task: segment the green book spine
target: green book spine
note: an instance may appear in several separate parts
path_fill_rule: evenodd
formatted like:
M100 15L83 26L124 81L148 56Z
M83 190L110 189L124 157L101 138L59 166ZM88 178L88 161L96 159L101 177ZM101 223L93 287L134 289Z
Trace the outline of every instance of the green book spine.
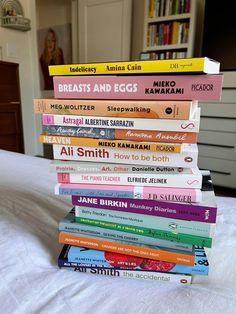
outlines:
M109 229L122 231L135 234L156 238L179 242L202 246L206 247L211 248L212 244L212 238L203 237L186 234L180 233L176 233L168 231L164 231L156 229L148 228L141 227L115 223L92 219L76 217L75 219L78 223L95 226L97 227L101 227Z
M113 223L124 224L122 223L140 227L157 229L165 231L172 231L176 233L181 233L198 236L204 237L208 237L213 238L214 232L215 224L210 223L177 219L162 217L157 217L149 215L141 214L135 214L131 212L122 212L114 210L109 210L98 208L93 208L81 206L76 207L75 216L92 219L112 222Z

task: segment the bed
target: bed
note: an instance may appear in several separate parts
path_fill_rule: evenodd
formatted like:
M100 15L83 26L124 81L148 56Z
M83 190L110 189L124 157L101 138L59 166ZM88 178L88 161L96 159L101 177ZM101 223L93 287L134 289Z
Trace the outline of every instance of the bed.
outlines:
M128 279L108 277L75 272L57 267L57 258L62 246L58 241L58 223L68 212L71 208L71 201L68 196L54 196L54 186L56 182L56 174L49 171L50 160L6 151L0 149L0 223L1 229L0 245L1 253L0 276L0 313L8 314L19 313L103 313L115 314L130 313L215 313L236 313L236 198L226 197L217 197L218 210L217 227L213 247L210 251L210 273L208 277L199 276L194 277L193 284L189 286L171 283L162 283Z

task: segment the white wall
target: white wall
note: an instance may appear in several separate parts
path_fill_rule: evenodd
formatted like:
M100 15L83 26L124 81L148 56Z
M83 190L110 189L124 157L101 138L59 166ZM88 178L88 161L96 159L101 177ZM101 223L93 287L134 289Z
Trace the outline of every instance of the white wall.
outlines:
M20 2L24 10L25 17L30 18L33 22L31 30L26 32L10 29L0 27L0 45L2 48L2 60L12 62L18 63L19 65L20 86L23 126L25 153L31 155L35 155L39 153L40 149L36 133L37 118L34 113L32 100L37 94L38 76L37 69L35 66L35 29L34 20L35 22L34 13L34 1L30 0L21 0Z
M70 0L52 0L48 1L42 0L19 0L24 10L24 15L31 20L31 30L26 32L10 29L0 27L0 38L1 56L4 61L14 62L19 64L20 87L21 93L21 100L25 154L30 155L42 155L43 151L42 146L39 142L38 136L41 131L41 122L40 115L34 114L33 105L33 99L43 96L41 95L39 83L39 67L37 45L37 29L60 24L71 22L71 17Z

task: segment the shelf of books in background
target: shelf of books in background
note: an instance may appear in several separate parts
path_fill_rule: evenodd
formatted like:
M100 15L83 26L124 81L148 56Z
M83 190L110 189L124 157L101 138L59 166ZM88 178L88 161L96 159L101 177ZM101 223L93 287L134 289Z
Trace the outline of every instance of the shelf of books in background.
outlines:
M43 132L40 136L40 142L53 144L54 159L50 164L50 169L56 173L58 182L55 187L55 195L71 195L72 208L59 223L59 243L64 244L58 259L59 267L88 273L164 282L176 282L184 284L190 284L194 275L208 275L209 268L206 248L212 248L215 231L217 212L214 192L209 171L198 170L198 156L197 139L200 121L200 111L197 100L220 100L223 77L219 70L219 63L208 58L98 63L50 66L49 71L54 77L54 99L34 99L34 112L42 115Z

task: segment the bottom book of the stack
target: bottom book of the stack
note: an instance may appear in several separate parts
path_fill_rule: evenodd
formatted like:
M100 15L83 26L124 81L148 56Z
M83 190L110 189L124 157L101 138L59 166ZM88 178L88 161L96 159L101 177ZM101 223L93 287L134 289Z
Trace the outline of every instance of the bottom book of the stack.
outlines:
M129 278L130 279L138 279L150 281L167 282L174 282L184 284L192 284L192 278L191 269L186 266L173 263L149 259L106 251L94 250L81 247L68 245L64 245L58 259L58 266L61 268L66 268L75 271L100 275ZM202 266L202 274L208 274L208 266Z

